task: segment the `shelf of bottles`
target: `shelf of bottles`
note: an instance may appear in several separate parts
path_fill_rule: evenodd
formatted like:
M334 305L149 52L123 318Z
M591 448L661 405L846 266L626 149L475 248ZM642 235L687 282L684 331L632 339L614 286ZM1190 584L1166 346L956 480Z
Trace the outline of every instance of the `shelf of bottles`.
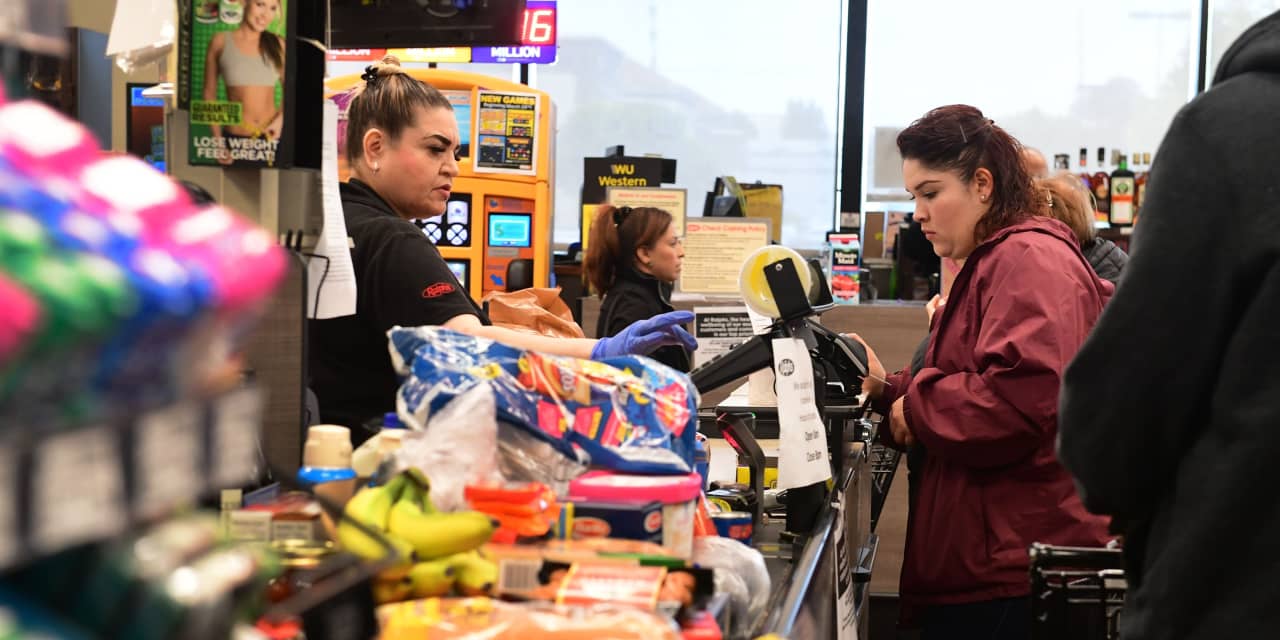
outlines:
M1152 153L1135 151L1129 156L1114 148L1108 159L1106 147L1098 147L1094 156L1096 164L1091 168L1089 148L1080 148L1075 173L1092 196L1095 208L1095 222L1100 235L1121 244L1126 250L1129 237L1141 214L1152 158ZM1056 154L1055 159L1055 169L1069 171L1069 154Z

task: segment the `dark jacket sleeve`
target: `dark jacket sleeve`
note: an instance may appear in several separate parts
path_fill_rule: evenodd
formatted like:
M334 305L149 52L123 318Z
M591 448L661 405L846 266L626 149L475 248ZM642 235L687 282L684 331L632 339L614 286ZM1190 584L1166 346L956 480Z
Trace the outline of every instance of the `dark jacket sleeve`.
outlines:
M1101 278L1114 284L1118 284L1128 258L1127 254L1112 241L1102 238L1095 238L1084 251L1085 255L1096 274Z
M1231 265L1233 247L1226 241L1205 241L1240 223L1229 187L1233 178L1222 169L1229 164L1219 155L1187 109L1175 119L1160 148L1122 282L1094 330L1065 373L1061 399L1059 456L1079 483L1087 507L1093 511L1122 517L1143 516L1157 496L1175 482L1174 471L1204 413L1196 408L1212 385L1230 320L1233 286L1186 276L1199 265ZM1190 250L1199 254L1195 261L1188 258Z
M955 463L978 468L1003 466L1018 461L1040 447L1055 424L1061 373L1085 336L1096 311L1088 309L1089 294L1081 288L1079 276L1087 267L1081 262L1075 275L1062 265L1063 255L1042 243L1004 249L992 271L981 326L976 329L973 357L977 370L946 373L934 367L925 367L915 375L905 397L904 414L911 432L932 454Z

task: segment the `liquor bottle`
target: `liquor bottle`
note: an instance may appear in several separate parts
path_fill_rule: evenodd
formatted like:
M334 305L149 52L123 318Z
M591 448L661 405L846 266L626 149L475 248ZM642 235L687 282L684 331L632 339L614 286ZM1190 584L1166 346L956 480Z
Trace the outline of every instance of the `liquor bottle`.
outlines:
M1109 213L1109 222L1113 227L1133 225L1134 219L1135 174L1128 169L1126 157L1121 154L1118 158L1118 168L1110 174Z
M1141 171L1139 171L1135 177L1135 192L1134 219L1135 225L1141 213L1142 207L1145 206L1145 191L1147 184L1150 171L1150 153L1142 153L1143 166Z
M1088 152L1087 148L1081 148L1079 155L1079 166L1080 172L1078 175L1085 189L1092 191L1091 180L1091 175L1087 168L1088 156Z
M1105 147L1098 147L1097 155L1098 169L1091 178L1090 182L1095 198L1097 221L1107 222L1110 218L1110 177L1106 170L1105 160L1106 162Z
M1142 210L1142 197L1146 196L1147 180L1147 173L1152 168L1143 163L1143 156L1136 151L1133 152L1134 161L1132 170L1134 174L1133 181L1133 217L1134 221L1138 221L1138 212Z

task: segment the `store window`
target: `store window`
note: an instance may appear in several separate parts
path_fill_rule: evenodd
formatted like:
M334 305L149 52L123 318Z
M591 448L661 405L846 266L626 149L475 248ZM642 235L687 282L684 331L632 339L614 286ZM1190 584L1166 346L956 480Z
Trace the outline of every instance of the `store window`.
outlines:
M1210 17L1208 75L1207 82L1211 83L1219 62L1229 46L1249 27L1259 20L1276 11L1278 7L1275 0L1214 0L1210 5L1212 13Z
M910 208L901 184L901 163L894 142L897 132L933 107L955 103L972 103L1026 144L1041 150L1052 163L1053 154L1068 153L1072 168L1077 167L1080 147L1089 148L1088 168L1097 167L1097 147L1106 147L1108 163L1113 148L1127 154L1155 151L1173 116L1194 92L1195 57L1197 53L1199 4L1196 0L1086 0L1056 4L1053 12L1023 0L978 0L946 3L933 0L869 0L865 97L864 174L870 209Z
M651 153L678 159L677 187L688 189L690 215L700 215L704 197L718 175L732 175L740 181L783 185L784 192L783 243L796 247L818 247L835 219L836 136L842 37L839 0L813 0L802 3L779 3L774 0L559 0L559 58L557 64L536 69L535 86L551 94L557 106L555 201L555 242L566 243L579 240L579 193L583 177L583 157L598 157L610 146L622 144L630 156Z

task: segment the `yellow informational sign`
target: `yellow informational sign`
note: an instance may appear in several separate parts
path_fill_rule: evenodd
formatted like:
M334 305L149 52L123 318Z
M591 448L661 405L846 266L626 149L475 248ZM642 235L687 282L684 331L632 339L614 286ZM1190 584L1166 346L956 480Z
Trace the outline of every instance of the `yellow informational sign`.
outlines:
M430 62L469 63L471 59L471 47L435 47L433 48L412 48L388 49L387 53L394 55L402 62Z
M539 99L536 94L504 92L478 89L477 94L479 107L476 114L477 143L472 149L475 155L474 168L477 172L537 175L536 157L538 140L535 125L538 120Z
M684 246L685 253L679 290L687 293L739 295L738 276L744 260L755 250L769 243L771 232L769 220L747 218L698 218L687 218L685 225Z
M628 206L633 208L644 207L652 207L662 209L671 214L673 218L673 226L676 230L677 235L683 235L687 208L687 190L678 188L643 187L639 188L615 187L608 187L606 193L606 201L616 207Z
M744 215L753 218L763 218L772 222L773 242L781 242L781 229L783 209L783 194L781 185L758 185L740 184L745 201Z

